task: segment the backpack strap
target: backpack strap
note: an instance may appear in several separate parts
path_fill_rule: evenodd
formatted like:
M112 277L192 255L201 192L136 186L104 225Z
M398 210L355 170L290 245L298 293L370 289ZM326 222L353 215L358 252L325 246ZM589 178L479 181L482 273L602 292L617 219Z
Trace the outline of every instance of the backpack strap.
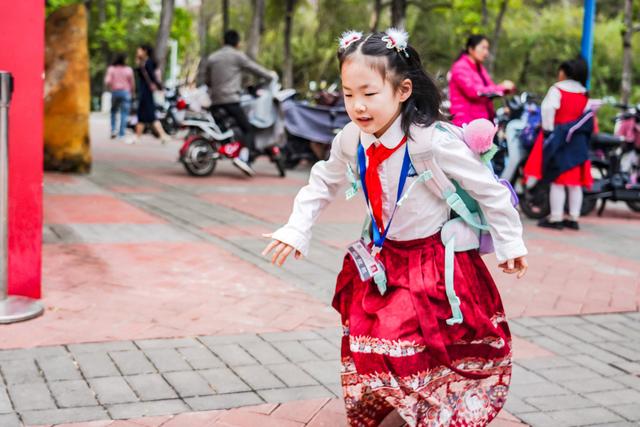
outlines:
M487 226L478 222L468 208L464 202L457 193L455 184L448 178L437 162L434 155L434 142L439 133L448 133L448 137L459 138L463 137L461 131L457 132L458 128L444 124L440 122L436 122L425 130L425 133L419 142L412 139L409 140L409 152L413 166L419 175L431 171L431 178L424 181L427 187L437 197L445 201L450 208L468 224L473 227L480 230L488 230Z

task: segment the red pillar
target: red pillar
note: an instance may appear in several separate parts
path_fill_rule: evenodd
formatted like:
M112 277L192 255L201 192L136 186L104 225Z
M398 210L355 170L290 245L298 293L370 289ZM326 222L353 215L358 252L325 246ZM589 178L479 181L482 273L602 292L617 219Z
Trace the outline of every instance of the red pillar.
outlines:
M0 0L0 69L11 72L14 78L14 90L9 113L9 247L8 294L41 298L42 196L43 170L43 88L44 66L44 0Z

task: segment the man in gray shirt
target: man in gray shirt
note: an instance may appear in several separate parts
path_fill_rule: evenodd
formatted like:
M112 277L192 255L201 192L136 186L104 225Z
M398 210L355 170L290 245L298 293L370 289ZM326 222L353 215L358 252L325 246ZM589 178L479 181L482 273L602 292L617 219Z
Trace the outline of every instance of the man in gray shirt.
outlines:
M222 108L233 117L243 132L243 141L245 146L251 150L254 150L253 131L246 115L240 105L240 94L242 90L242 78L243 72L248 72L269 81L277 77L277 73L268 70L249 58L245 53L238 49L240 37L237 31L229 30L224 35L224 46L209 56L200 70L200 81L207 85L212 103L212 110ZM249 175L253 175L253 169L248 165L246 156L241 156L237 162L234 158L234 164Z

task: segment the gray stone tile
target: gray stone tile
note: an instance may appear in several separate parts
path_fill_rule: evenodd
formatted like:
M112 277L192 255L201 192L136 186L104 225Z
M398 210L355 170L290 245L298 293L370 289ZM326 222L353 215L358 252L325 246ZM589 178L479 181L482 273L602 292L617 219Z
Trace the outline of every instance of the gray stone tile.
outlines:
M562 382L563 386L577 393L581 393L581 394L599 391L605 391L621 389L625 387L625 386L611 379L607 378L595 377L597 378L588 378Z
M600 324L607 323L611 323L628 322L628 317L625 317L625 315L616 313L610 314L604 314L590 315L582 316L587 320L594 323Z
M583 366L604 376L613 376L620 375L624 372L614 367L609 364L603 362L588 355L573 355L568 357L571 361L575 362Z
M254 334L242 334L240 335L225 335L203 336L198 337L198 340L202 342L205 346L209 347L221 345L236 344L248 342L259 342L263 341L261 338Z
M550 396L567 394L571 394L572 392L561 386L552 382L544 381L546 382L536 382L528 384L515 384L511 386L510 391L512 394L521 398L540 396Z
M211 369L200 371L199 372L208 382L214 389L219 394L243 392L251 390L249 386L244 382L234 372L227 368L214 368L216 369Z
M559 368L545 369L538 371L539 374L553 381L558 382L583 379L590 378L601 377L598 373L584 367L576 366L578 367L569 367Z
M174 338L166 339L156 339L136 340L135 343L138 347L144 350L151 349L173 349L189 347L197 347L201 344L194 338ZM145 351L147 354L149 353Z
M189 409L183 401L178 399L173 399L171 400L161 400L145 402L126 403L122 404L111 405L106 408L113 419L125 419L177 414L189 411Z
M591 408L569 409L558 411L549 412L546 414L555 420L554 423L549 425L555 427L559 423L563 425L581 426L586 425L591 425L601 423L608 423L624 421L621 417L606 409L601 407L596 408Z
M154 373L157 371L146 357L142 351L135 350L133 351L124 351L110 352L109 354L123 375L130 375Z
M261 390L257 391L263 400L269 403L280 403L299 400L303 400L333 397L333 393L323 386L304 386L306 387L285 388L279 389Z
M624 359L631 361L640 361L640 353L614 342L608 342L602 343L595 344L604 350L608 352L613 353L618 356Z
M541 369L545 369L554 368L575 366L577 362L571 361L569 357L551 356L547 357L543 357L519 360L514 363L534 372Z
M640 376L640 363L636 362L630 362L624 361L626 362L612 362L611 365L625 373L627 373L633 375Z
M223 367L226 365L219 359L208 349L201 345L197 347L178 348L177 350L185 359L193 369L199 370L204 369Z
M20 421L16 413L9 413L5 414L0 414L0 425L4 427L22 427L23 425Z
M273 342L286 341L296 341L311 340L318 339L320 336L314 331L294 331L290 332L281 332L263 333L259 335L267 341Z
M26 359L24 360L7 360L0 362L0 368L7 384L43 383L44 379L41 375L33 359Z
M319 382L323 384L336 384L340 383L340 367L337 360L335 361L313 361L300 363L299 366Z
M518 418L519 418L526 423L532 427L573 427L574 425L569 422L563 421L558 420L551 417L549 413L537 412L532 412L530 413L524 413L518 414Z
M67 346L69 350L74 354L90 353L99 352L105 353L109 352L133 350L137 350L137 348L132 341L113 341L111 342L90 343L76 344L72 344Z
M142 401L146 401L177 398L177 394L160 374L144 374L124 377L127 382L136 393Z
M558 355L564 355L575 354L579 352L572 346L561 343L550 338L546 336L539 336L535 337L528 338L528 340L541 347L549 351ZM577 345L582 344L579 342L572 345Z
M193 397L214 394L215 390L210 385L197 371L184 371L182 372L171 372L163 374L168 383L177 391L180 397Z
M44 383L27 383L25 384L16 384L9 386L8 391L11 399L17 411L22 412L28 410L34 410L55 408L56 406L49 390Z
M624 359L614 354L588 343L572 344L571 347L578 351L579 354L586 354L592 357L605 363L624 362Z
M324 360L335 360L340 358L340 349L327 341L328 340L321 339L317 340L308 340L301 342L314 353Z
M240 393L235 393L207 396L191 398L186 398L185 401L194 411L205 411L231 408L244 406L257 405L264 403L264 401L254 392L244 392Z
M296 365L292 363L284 363L282 364L268 365L267 368L272 372L289 387L294 387L314 385L318 385L317 381Z
M85 378L111 377L121 375L112 360L107 354L106 352L92 352L90 353L80 353L75 355L75 358L81 371Z
M616 405L608 406L608 409L612 411L630 421L640 421L640 407L639 402L635 402L635 403L623 405Z
M523 318L519 318L510 320L509 323L517 324L526 327L531 327L544 326L547 324L538 318L532 317L525 317Z
M84 407L42 410L34 411L25 411L21 413L24 423L28 425L75 423L86 421L109 419L108 415L102 407L95 406L93 407Z
M513 414L518 414L538 411L538 409L526 403L521 399L515 395L508 395L505 407L506 410Z
M250 342L242 343L241 346L255 359L264 365L269 364L285 363L287 361L283 355L275 349L271 343L263 341L264 342Z
M535 319L543 323L554 326L563 325L576 325L585 324L586 320L581 316L551 316L547 317L539 317Z
M0 385L0 414L7 413L13 412L13 408L6 389L4 386Z
M581 340L560 330L552 326L545 326L541 327L532 328L545 337L553 340L564 345L569 344L579 343Z
M237 344L226 344L224 345L217 345L209 347L213 353L229 366L233 367L249 365L256 365L258 362L253 357Z
M154 349L145 350L144 352L158 370L158 371L163 372L184 371L191 370L191 366L186 361L182 355L174 348L152 348Z
M54 357L37 358L37 363L40 367L48 381L71 380L81 380L82 377L78 368L70 356L69 354L64 356Z
M559 395L555 396L539 396L526 398L524 399L525 403L533 406L543 411L547 411L562 410L578 408L585 408L597 406L593 401L577 395Z
M123 378L118 376L119 377L105 377L89 379L88 381L98 400L101 404L105 405L121 403L127 403L139 401L137 397L131 388Z
M513 365L512 376L511 381L513 385L526 385L534 383L545 383L549 381L541 376L533 372L523 368L517 365Z
M313 353L306 347L298 341L284 341L280 342L276 342L275 345L278 350L288 359L292 362L296 363L303 362L315 361L320 360L318 356Z
M54 381L49 383L49 387L56 402L59 407L64 408L87 406L97 406L98 402L95 400L94 393L89 388L84 380L71 380L67 381Z
M592 401L604 406L629 404L636 403L636 404L640 403L640 391L629 389L619 390L603 391L585 394L583 395Z
M265 366L256 365L254 366L247 366L234 368L235 373L254 390L278 388L285 387L285 384L273 375Z
M640 377L639 377L635 375L620 375L622 376L618 376L611 378L614 380L631 388L636 390L640 390Z
M333 328L328 328L322 329L315 331L315 332L323 337L328 341L335 344L336 346L340 345L342 338L342 329L339 327L335 327Z

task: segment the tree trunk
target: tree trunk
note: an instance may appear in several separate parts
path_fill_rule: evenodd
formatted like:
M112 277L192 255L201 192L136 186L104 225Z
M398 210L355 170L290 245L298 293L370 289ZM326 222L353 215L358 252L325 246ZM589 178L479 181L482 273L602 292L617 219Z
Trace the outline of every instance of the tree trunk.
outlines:
M392 20L392 26L396 28L405 28L406 20L406 16L407 0L392 0L391 4Z
M117 0L116 3L116 16L118 19L118 20L122 19L122 0Z
M633 0L625 0L624 11L624 30L622 35L623 37L623 64L622 73L621 96L621 101L624 105L628 103L631 95L632 83L632 59L633 55L632 48L633 24Z
M482 0L481 5L481 24L482 28L486 30L488 23L488 9L487 0Z
M263 30L263 24L265 9L265 0L253 0L254 12L252 22L249 33L247 51L248 56L255 60L259 53L261 37Z
M162 6L160 18L160 24L157 35L156 42L156 59L161 75L163 75L165 67L169 40L173 17L173 13L175 4L175 0L162 0Z
M500 6L500 9L495 23L493 35L491 42L490 53L487 66L489 73L493 73L494 67L497 57L500 37L502 29L502 25L503 19L507 9L509 0L503 0Z
M223 36L229 29L229 1L227 0L222 0L222 13L223 23L222 32Z
M284 61L283 84L284 89L293 87L293 61L291 47L291 37L294 13L296 0L286 0L285 24L284 43Z
M200 57L203 58L209 54L208 37L209 28L214 15L213 0L202 0L200 6L198 20L198 36L200 52Z
M382 0L374 0L374 7L370 22L370 30L372 33L377 31L379 26L380 18L382 11Z

